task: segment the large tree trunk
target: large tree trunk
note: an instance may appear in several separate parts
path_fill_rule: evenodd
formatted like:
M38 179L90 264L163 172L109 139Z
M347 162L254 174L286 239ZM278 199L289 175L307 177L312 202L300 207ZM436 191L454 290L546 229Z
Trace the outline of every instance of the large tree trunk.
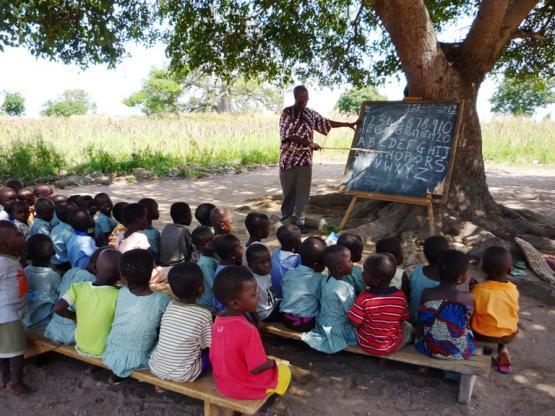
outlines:
M505 0L484 0L467 38L461 47L444 48L437 41L430 17L423 0L373 0L375 9L390 36L398 54L407 79L410 95L428 100L456 100L463 103L462 120L447 205L443 210L440 226L444 232L457 233L457 224L473 223L478 227L506 240L513 240L516 235L524 236L540 247L554 250L555 227L543 224L540 219L528 212L516 212L496 204L487 187L482 151L481 129L476 109L477 94L482 81L511 35L533 6L534 0L524 0L509 2ZM386 219L390 227L381 229L377 234L387 234L388 229L397 234L413 229L416 223L409 218L425 219L420 208L394 207L374 203L371 207L381 209L381 213L371 215L373 219Z

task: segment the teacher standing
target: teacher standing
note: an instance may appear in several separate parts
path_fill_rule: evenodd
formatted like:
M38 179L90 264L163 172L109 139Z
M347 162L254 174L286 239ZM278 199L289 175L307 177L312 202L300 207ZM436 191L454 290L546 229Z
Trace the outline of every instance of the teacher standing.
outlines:
M281 208L281 221L289 220L294 215L297 224L305 233L305 213L310 194L312 174L312 152L322 148L312 140L314 130L326 136L332 128L343 127L349 127L355 129L357 122L341 122L333 121L323 117L314 110L307 108L309 96L306 86L295 86L293 92L295 104L283 110L280 120L280 136L281 140L280 153L280 178L283 194L283 202Z

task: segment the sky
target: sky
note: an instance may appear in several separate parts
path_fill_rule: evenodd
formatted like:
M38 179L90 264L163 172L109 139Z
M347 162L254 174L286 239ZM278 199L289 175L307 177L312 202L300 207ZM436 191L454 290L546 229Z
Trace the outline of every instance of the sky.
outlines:
M126 107L121 101L141 88L142 81L147 78L152 66L161 67L167 63L163 44L157 44L150 48L130 43L127 48L129 56L113 69L108 69L106 65L94 65L84 70L75 65L69 65L33 57L25 48L6 48L0 55L0 95L5 91L19 91L24 95L26 102L26 117L38 117L45 102L58 97L66 89L85 89L96 104L98 114L112 116L124 116L141 114L139 109ZM341 93L347 89L348 85L339 85L333 89L319 89L317 85L310 85L310 107L324 114L332 111ZM496 81L486 78L481 87L478 98L478 113L482 121L487 121L492 117L489 100L496 88ZM404 81L392 80L377 89L390 100L400 100L403 96ZM555 105L547 109L539 110L536 116L541 118L547 113L555 114ZM292 92L287 91L284 98L284 106L293 104ZM453 31L449 37L457 37L460 28Z

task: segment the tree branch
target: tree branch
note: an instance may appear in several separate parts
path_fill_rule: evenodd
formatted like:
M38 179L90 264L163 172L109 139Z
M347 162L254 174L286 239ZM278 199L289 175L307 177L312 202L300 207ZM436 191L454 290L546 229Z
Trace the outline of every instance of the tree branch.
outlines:
M459 65L462 76L471 81L480 81L491 68L507 44L513 37L518 27L536 4L539 0L483 0L469 32L462 45Z
M517 30L512 34L511 39L528 39L543 40L545 39L545 35L543 33L539 32L521 30Z
M423 0L371 0L375 10L390 36L400 60L409 84L410 95L426 98L435 98L444 94L444 78L450 70L450 65L442 49L438 43L434 29L426 6Z

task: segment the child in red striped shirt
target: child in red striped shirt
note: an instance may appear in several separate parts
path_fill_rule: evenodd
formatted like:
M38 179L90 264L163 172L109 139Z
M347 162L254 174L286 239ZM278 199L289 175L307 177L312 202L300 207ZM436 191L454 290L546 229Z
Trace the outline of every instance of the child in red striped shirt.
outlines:
M357 328L356 333L358 342L361 348L366 352L373 355L387 355L393 353L407 344L412 340L413 326L408 322L409 316L408 303L405 295L399 288L389 285L395 274L397 265L394 257L389 253L370 255L364 263L363 279L368 287L366 291L360 294L348 313L348 317L353 325Z

